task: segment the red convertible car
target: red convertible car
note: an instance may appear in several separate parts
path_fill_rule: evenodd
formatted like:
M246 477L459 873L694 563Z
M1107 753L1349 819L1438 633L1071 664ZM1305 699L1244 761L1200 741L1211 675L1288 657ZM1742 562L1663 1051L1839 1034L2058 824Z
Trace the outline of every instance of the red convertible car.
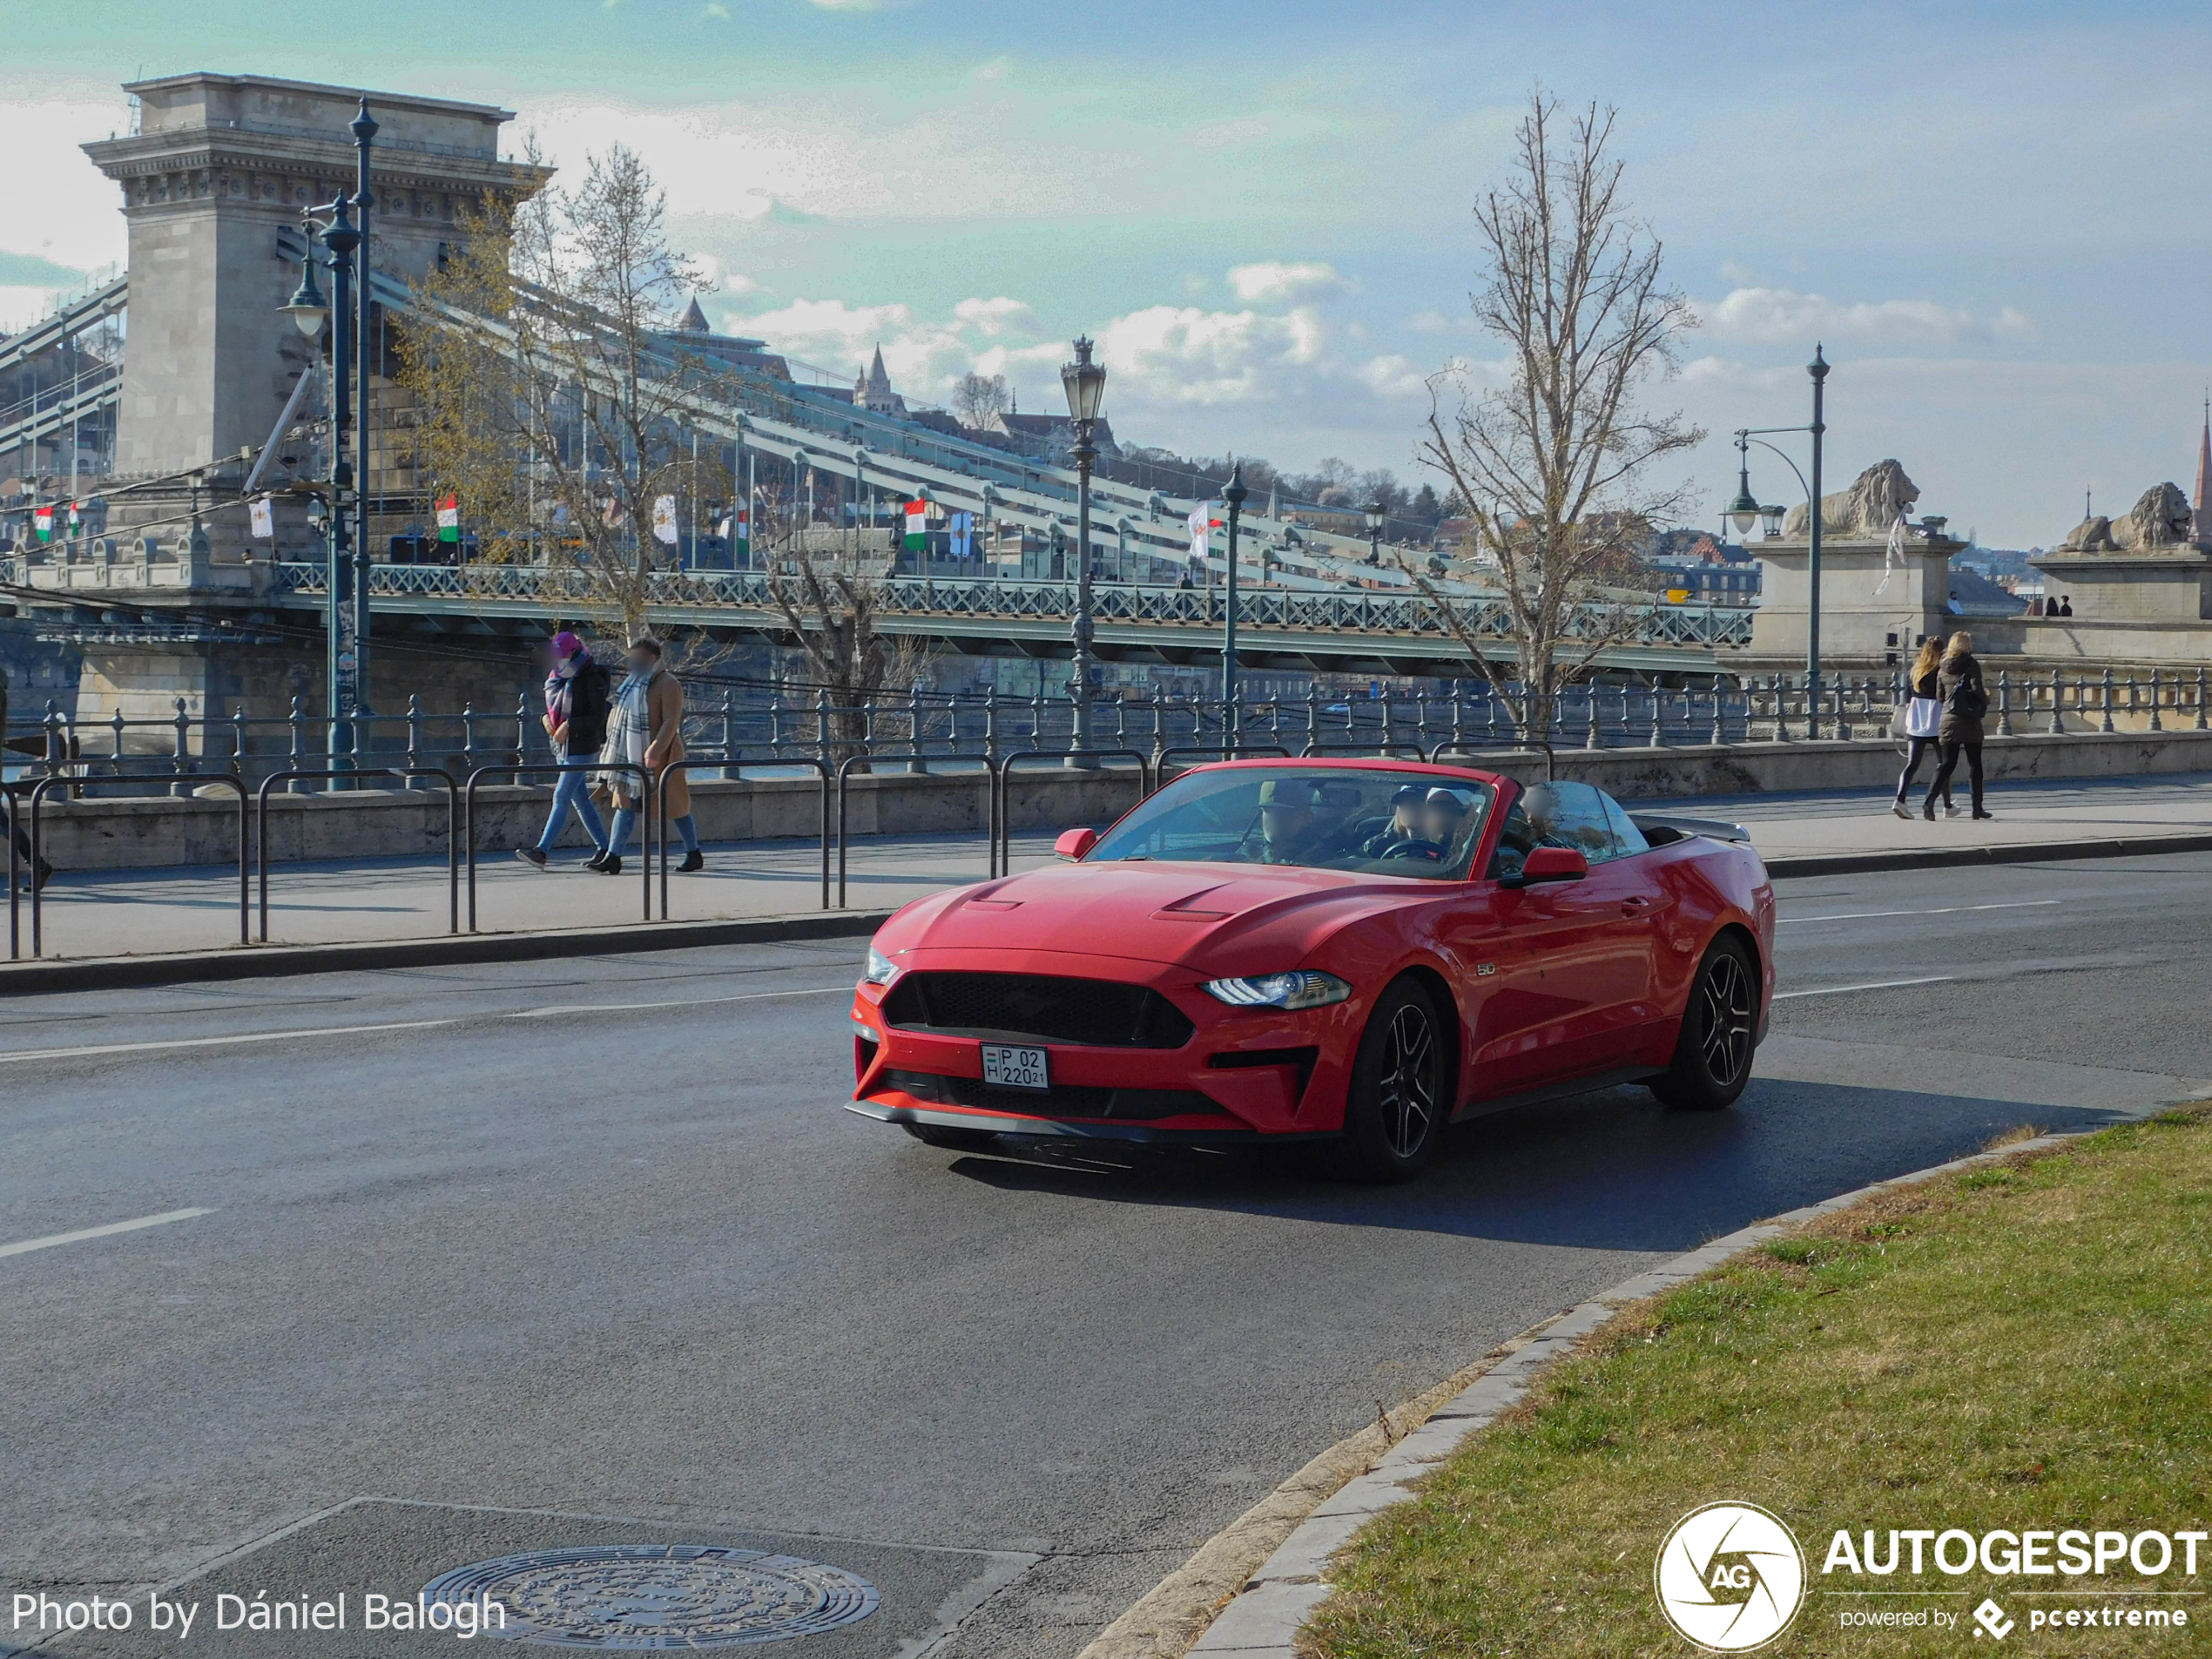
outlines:
M904 907L876 934L852 1011L857 1085L852 1109L941 1146L985 1146L1007 1135L1204 1143L1327 1137L1344 1173L1376 1181L1409 1178L1429 1160L1448 1121L1536 1099L1634 1081L1679 1108L1723 1109L1743 1089L1771 1000L1774 897L1762 862L1734 826L1631 813L1599 789L1575 781L1532 785L1467 768L1377 759L1304 759L1205 765L1178 776L1100 835L1085 828L1062 836L1057 865L931 896Z

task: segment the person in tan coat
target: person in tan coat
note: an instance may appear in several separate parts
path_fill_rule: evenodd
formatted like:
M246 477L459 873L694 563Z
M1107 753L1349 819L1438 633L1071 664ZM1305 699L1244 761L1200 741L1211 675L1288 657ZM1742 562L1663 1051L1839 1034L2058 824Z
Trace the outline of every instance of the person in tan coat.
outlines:
M661 664L662 649L658 640L646 634L631 644L626 660L627 675L615 695L600 762L639 764L654 772L686 757L681 732L685 700L678 680ZM622 857L637 814L635 773L612 770L606 776L617 806L605 853L590 866L603 873L620 874ZM661 779L670 823L682 839L686 852L678 869L691 873L705 867L685 772L678 772Z

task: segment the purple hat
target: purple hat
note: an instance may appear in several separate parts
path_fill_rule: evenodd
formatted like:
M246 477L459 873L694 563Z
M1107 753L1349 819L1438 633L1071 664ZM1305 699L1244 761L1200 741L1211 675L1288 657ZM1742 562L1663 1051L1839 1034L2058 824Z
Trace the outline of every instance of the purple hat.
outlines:
M583 643L576 633L563 630L553 636L550 644L553 656L564 658L577 654L585 649Z

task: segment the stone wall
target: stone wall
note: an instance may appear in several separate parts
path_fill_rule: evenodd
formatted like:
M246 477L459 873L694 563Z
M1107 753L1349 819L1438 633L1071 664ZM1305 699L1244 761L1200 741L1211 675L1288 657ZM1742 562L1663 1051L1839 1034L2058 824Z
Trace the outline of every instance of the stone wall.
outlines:
M1881 740L1559 752L1557 775L1592 782L1625 800L1882 787L1893 783L1899 762L1897 745ZM155 868L234 861L238 821L235 796L219 785L200 797L69 800L50 796L42 812L43 834L53 861L65 868ZM272 795L269 838L275 860L442 856L448 813L443 792L366 791L343 795ZM1984 751L1992 781L2112 778L2212 771L2212 732L1991 738ZM976 833L988 826L985 775L973 770L923 774L892 772L849 779L847 830L852 836ZM703 836L711 842L816 837L822 795L814 779L721 780L701 770L693 774L694 806ZM1073 772L1041 765L1010 777L1007 800L1012 827L1026 833L1109 822L1139 799L1134 769ZM546 814L546 790L499 785L479 789L477 840L480 856L507 856L513 846L536 839ZM1542 776L1542 757L1517 752L1470 756L1471 764L1529 779ZM586 841L572 820L563 845L581 847Z

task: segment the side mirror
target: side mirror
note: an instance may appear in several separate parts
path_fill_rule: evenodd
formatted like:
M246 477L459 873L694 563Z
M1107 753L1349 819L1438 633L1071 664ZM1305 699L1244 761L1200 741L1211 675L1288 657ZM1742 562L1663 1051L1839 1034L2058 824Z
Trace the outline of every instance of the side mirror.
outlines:
M1099 837L1096 829L1082 827L1063 831L1055 840L1054 851L1056 858L1068 861L1079 861L1098 844Z
M1584 853L1571 848L1544 846L1533 849L1526 857L1519 878L1510 879L1504 885L1520 887L1545 883L1579 880L1587 877L1589 867Z

